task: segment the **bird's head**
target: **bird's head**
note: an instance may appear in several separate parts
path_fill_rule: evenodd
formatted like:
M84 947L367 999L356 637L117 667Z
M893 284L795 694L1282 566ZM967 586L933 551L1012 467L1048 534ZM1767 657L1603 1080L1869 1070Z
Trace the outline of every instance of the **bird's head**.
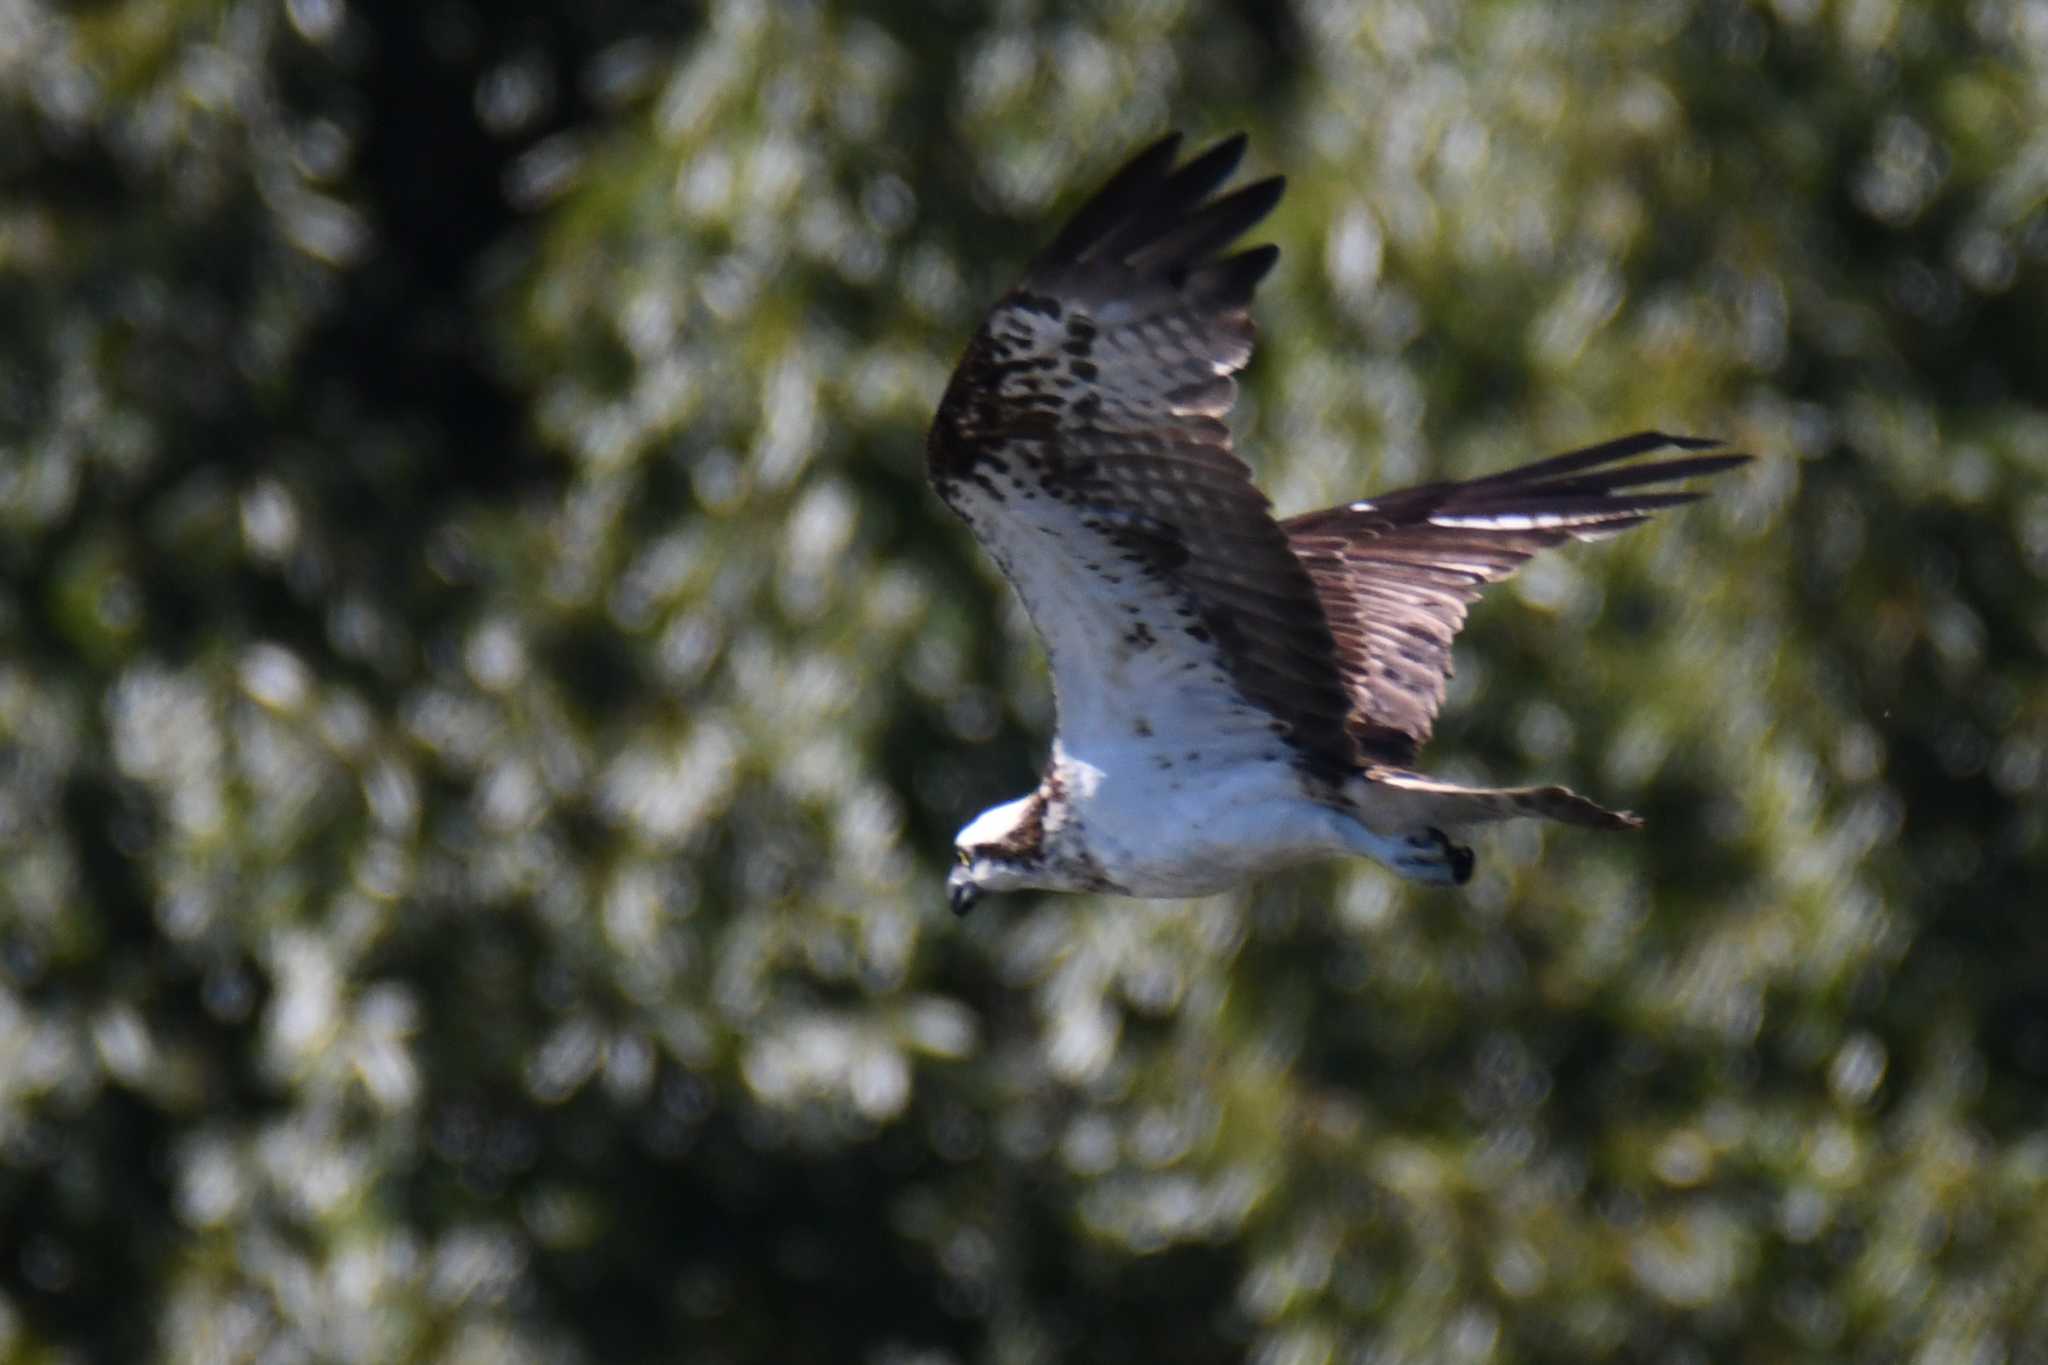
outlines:
M1044 850L1043 799L1037 793L987 810L962 829L955 840L955 864L947 879L949 902L955 915L965 915L984 894L1025 889L1043 884Z

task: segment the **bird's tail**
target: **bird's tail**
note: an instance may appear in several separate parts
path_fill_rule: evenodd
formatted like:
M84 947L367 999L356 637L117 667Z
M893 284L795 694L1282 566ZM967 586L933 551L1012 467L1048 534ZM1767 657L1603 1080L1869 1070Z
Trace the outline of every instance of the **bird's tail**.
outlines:
M1373 767L1365 773L1366 798L1360 802L1369 825L1397 828L1420 825L1458 827L1522 818L1544 819L1589 828L1611 830L1641 829L1643 821L1633 814L1610 810L1564 787L1478 788L1449 783L1400 769ZM1373 818L1376 806L1392 817L1385 826Z

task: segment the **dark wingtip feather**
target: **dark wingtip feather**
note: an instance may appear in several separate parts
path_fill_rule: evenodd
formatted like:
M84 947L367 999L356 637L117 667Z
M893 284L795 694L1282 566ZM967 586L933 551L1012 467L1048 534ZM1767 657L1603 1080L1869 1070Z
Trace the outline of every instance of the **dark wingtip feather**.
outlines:
M1199 197L1229 178L1238 167L1248 146L1248 135L1241 131L1219 140L1193 158L1174 173L1172 181L1177 187L1183 183Z
M1133 202L1124 217L1086 251L1085 256L1125 262L1163 240L1181 235L1190 227L1190 215L1201 216L1205 201L1234 174L1248 144L1244 134L1239 134L1215 144L1175 170L1145 196Z
M1643 468L1657 472L1658 481L1664 481L1713 475L1751 463L1755 457L1744 452L1728 452L1659 462ZM1626 477L1628 471L1617 471L1617 477ZM1625 483L1614 483L1616 487L1630 486Z
M1034 263L1035 268L1068 266L1100 259L1129 263L1141 269L1190 269L1224 247L1272 210L1284 189L1284 182L1275 176L1212 202L1206 202L1237 170L1249 143L1242 132L1218 141L1176 168L1182 137L1174 132L1154 142L1126 163L1072 218Z
M1725 443L1717 439L1675 435L1653 430L1645 430L1550 457L1497 474L1467 481L1464 487L1481 488L1505 484L1523 485L1562 478L1568 475L1613 464L1656 450L1671 448L1690 451L1713 449ZM1731 454L1723 468L1746 462L1753 457ZM1689 461L1671 461L1672 466L1693 464ZM1712 472L1696 468L1693 472Z
M1133 156L1077 211L1038 259L1041 265L1065 264L1078 260L1164 184L1179 153L1183 134L1172 130Z
M1198 154L1172 173L1165 187L1167 196L1199 202L1231 176L1238 167L1248 146L1248 136L1240 132L1218 141Z
M1258 284L1277 262L1280 252L1276 245L1266 244L1234 255L1199 269L1189 277L1186 288L1190 294L1210 299L1226 306L1241 306L1249 302Z
M1529 493L1551 492L1600 491L1608 492L1713 475L1751 462L1753 457L1742 452L1684 458L1531 480L1521 486Z
M1132 251L1125 259L1132 268L1141 271L1184 269L1201 263L1243 235L1272 211L1284 193L1284 178L1270 177L1197 207Z

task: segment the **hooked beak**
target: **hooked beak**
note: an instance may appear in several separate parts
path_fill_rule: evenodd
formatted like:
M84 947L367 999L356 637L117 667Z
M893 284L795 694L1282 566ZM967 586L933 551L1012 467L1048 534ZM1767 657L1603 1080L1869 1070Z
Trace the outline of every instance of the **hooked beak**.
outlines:
M970 870L963 866L955 866L948 875L947 885L950 906L955 916L964 916L982 896L981 888L973 881Z

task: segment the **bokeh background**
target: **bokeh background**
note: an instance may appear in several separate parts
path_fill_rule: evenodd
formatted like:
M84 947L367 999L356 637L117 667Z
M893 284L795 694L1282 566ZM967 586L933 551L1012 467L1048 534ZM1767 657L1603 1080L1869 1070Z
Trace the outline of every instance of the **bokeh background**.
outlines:
M794 1362L2048 1361L2048 8L2034 0L1725 0L953 3L0 0L0 1361ZM1252 171L1291 177L1238 431L1282 511L1513 462L1647 425L1724 435L1763 457L1697 506L1620 541L1548 556L1476 613L1431 767L1457 779L1561 779L1649 817L1640 838L1513 827L1485 834L1464 893L1406 887L1371 865L1311 869L1198 903L1015 897L953 922L940 889L953 829L1032 783L1052 718L1038 647L991 567L922 485L922 428L979 310L1112 166L1168 126L1253 134Z

